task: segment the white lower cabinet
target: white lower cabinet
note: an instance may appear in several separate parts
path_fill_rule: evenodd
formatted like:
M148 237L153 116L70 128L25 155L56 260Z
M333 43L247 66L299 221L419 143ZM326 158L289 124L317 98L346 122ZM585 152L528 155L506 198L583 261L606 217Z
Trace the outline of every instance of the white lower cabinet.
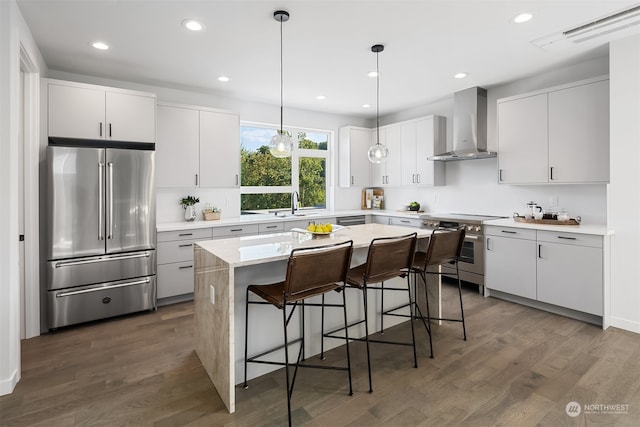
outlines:
M536 299L536 230L518 230L520 229L486 227L486 246L485 260L486 264L485 279L486 287L511 294L531 299Z
M196 241L208 240L212 239L212 228L207 228L199 229L162 232L157 233L158 244L157 249L157 300L188 295L194 293L193 247Z
M603 316L603 258L602 237L598 236L538 231L537 277L538 281L537 292L537 299L540 301L600 316Z
M603 316L603 236L562 232L522 229L507 227L486 226L486 268L485 279L487 288L573 310L598 316Z

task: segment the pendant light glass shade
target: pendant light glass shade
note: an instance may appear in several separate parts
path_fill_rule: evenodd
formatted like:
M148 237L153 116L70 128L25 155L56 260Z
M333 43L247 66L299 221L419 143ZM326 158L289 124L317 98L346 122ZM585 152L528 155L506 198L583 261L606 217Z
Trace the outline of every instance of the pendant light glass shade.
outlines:
M269 146L270 153L275 157L282 158L290 157L293 147L293 142L291 138L283 129L283 48L282 23L288 21L289 17L289 13L282 10L274 11L274 19L280 23L280 128L270 141Z
M368 159L373 164L380 164L385 163L389 153L388 147L380 143L379 106L379 63L378 59L379 53L384 50L384 46L379 44L370 47L372 52L376 53L376 143L369 148L368 153Z

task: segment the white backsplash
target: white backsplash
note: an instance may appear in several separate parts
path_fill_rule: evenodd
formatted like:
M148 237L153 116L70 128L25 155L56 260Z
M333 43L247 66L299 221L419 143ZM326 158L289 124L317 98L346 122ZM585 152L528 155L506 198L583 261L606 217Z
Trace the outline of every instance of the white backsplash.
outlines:
M197 219L202 219L201 211L205 204L209 203L222 210L221 218L228 218L239 217L240 213L240 193L239 189L186 188L185 188L183 189L157 189L156 193L157 219L157 223L180 221L184 221L184 210L180 204L181 198L191 195L199 198L200 202L196 206Z

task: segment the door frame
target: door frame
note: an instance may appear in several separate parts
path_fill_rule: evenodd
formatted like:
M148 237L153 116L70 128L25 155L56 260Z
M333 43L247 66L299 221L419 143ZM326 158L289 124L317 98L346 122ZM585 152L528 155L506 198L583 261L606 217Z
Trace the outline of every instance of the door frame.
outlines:
M23 166L24 204L24 254L24 300L20 305L24 312L20 314L25 324L25 335L22 339L40 335L40 269L39 254L40 248L39 235L40 231L39 222L39 182L40 144L40 75L38 67L22 44L20 44L20 69L24 74L24 91L20 95L22 99L23 117L22 129L23 135L24 162Z

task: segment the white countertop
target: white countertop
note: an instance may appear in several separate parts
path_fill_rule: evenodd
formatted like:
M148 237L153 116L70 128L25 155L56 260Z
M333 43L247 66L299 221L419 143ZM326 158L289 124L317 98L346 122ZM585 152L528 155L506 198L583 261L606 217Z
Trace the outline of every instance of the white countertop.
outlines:
M197 246L213 254L227 263L232 267L246 266L282 260L286 260L293 249L304 247L310 247L336 243L353 240L354 248L363 248L368 246L373 238L398 236L416 232L419 238L429 237L432 231L425 229L410 229L400 226L394 226L372 223L345 227L329 235L314 237L311 233L291 232L277 233L273 234L235 237L217 240L209 240L198 242Z
M494 220L484 221L483 224L489 226L499 226L538 230L583 234L600 235L604 236L614 234L614 230L603 225L587 225L583 224L577 225L557 225L537 224L517 222L512 218L505 218Z
M407 218L419 218L424 212L419 213L407 211L381 210L351 210L333 211L325 210L327 211L314 212L302 211L298 213L304 214L299 216L292 215L283 217L272 214L253 214L232 218L224 218L224 212L222 219L211 221L198 220L192 221L182 221L158 223L156 226L158 232L185 230L200 228L212 228L224 226L231 226L244 225L254 223L264 223L288 221L312 220L329 217L359 215L374 215L391 216Z

